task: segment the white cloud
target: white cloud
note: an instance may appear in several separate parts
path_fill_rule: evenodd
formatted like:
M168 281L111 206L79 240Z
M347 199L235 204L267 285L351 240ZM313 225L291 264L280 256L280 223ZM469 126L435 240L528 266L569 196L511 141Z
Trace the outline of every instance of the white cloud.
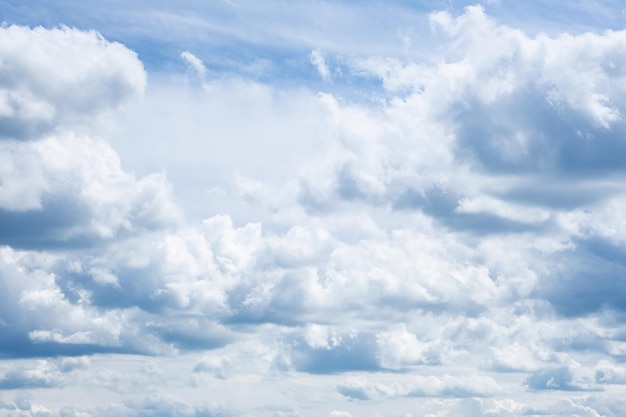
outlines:
M0 55L2 59L2 80L0 84L0 119L2 123L0 139L31 139L53 131L60 124L71 123L79 125L92 125L99 117L116 108L131 97L142 93L146 84L146 74L136 54L119 43L109 42L96 32L89 32L63 27L48 30L41 27L30 28L13 25L0 27Z
M202 61L190 52L188 51L184 51L179 55L185 62L188 65L189 69L193 71L198 78L203 79L206 74L207 70Z
M4 390L13 390L58 387L63 387L69 384L77 376L73 374L89 368L89 360L85 358L64 358L59 360L27 360L17 361L8 366L3 366L0 369L0 386Z
M349 412L337 410L333 410L328 416L329 417L352 417L352 416Z
M405 396L414 397L444 396L461 397L489 397L499 392L500 388L493 378L475 375L470 377L445 375L442 376L415 376L408 378L403 378L394 383L372 382L366 378L357 377L349 378L339 383L337 387L338 392L347 397L362 400L403 397Z
M310 57L311 62L315 67L323 81L327 81L331 80L331 74L330 70L327 65L325 58L322 52L318 49L311 52Z
M3 223L20 220L12 220L11 212L20 213L22 221L27 222L38 216L46 220L45 226L36 233L40 236L28 235L28 228L23 229L24 237L18 232L8 238L30 240L34 245L39 241L67 241L77 237L91 236L108 238L123 230L131 231L135 228L150 228L174 224L181 220L182 215L171 199L171 188L163 175L154 174L138 179L123 170L118 156L109 144L101 140L79 137L69 133L26 143L14 142L0 142L0 152L7 163L0 170L0 179L3 185L0 189L0 208L4 209Z
M87 32L65 27L52 29L5 26L0 29L0 54L3 64L0 85L2 101L0 113L6 131L0 132L4 140L0 144L0 158L3 162L0 172L0 222L4 225L14 224L15 231L2 236L2 243L29 247L54 244L80 239L109 238L124 230L158 227L179 222L182 216L175 204L171 202L169 185L162 175L155 174L138 179L123 170L118 156L108 143L88 135L103 128L103 119L131 98L142 94L146 84L146 74L136 54L119 43L109 42L96 32ZM38 222L42 224L38 227L31 227Z
M626 40L623 30L598 34L529 35L487 16L482 8L474 5L458 16L444 11L429 17L441 45L430 58L333 56L332 47L305 53L331 91L320 95L303 87L224 76L206 82L204 62L186 50L180 56L206 87L188 90L178 75L152 73L145 100L130 105L110 143L96 121L144 90L147 77L135 53L90 31L2 27L0 57L11 64L0 76L0 116L6 121L0 153L0 291L1 353L24 362L15 367L4 360L0 383L15 390L36 389L37 397L0 402L0 415L10 409L65 415L153 415L176 411L179 415L342 416L392 412L436 416L545 414L619 415L624 407L615 393L625 379L622 316L626 287L616 278L624 274L623 184L624 73L620 51ZM115 406L96 409L77 405L84 384ZM200 392L210 392L236 410L194 402ZM343 81L364 95L345 96ZM332 72L327 63L341 63L343 72ZM161 15L166 22L182 16Z
M441 356L445 353L443 344L435 342L421 342L415 334L408 332L405 325L401 325L397 330L377 334L377 340L379 347L379 355L381 364L384 368L393 369L402 369L415 364L438 364L441 360Z
M308 324L306 330L306 334L305 339L309 346L314 349L331 349L341 343L341 338L335 335L331 328L329 332L328 327L315 324Z

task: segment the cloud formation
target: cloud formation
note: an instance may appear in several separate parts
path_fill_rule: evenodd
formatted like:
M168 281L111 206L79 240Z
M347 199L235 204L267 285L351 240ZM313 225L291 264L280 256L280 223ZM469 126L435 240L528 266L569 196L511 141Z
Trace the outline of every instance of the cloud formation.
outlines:
M219 73L186 49L180 55L189 72L147 75L137 53L90 30L4 25L0 31L0 416L21 415L355 416L372 411L382 415L474 416L559 415L619 416L626 408L616 389L626 381L624 333L624 242L623 129L626 32L531 34L496 21L480 6L468 6L462 13L432 12L427 18L438 44L431 57L342 55L308 49L301 56L327 82L323 91ZM80 398L87 388L101 396L90 405Z
M0 138L5 139L29 140L54 131L61 123L90 124L104 113L116 108L130 97L142 93L146 85L146 74L136 54L119 43L110 42L94 31L87 32L64 27L49 30L41 27L31 28L13 25L0 28L0 52L3 62L0 86Z

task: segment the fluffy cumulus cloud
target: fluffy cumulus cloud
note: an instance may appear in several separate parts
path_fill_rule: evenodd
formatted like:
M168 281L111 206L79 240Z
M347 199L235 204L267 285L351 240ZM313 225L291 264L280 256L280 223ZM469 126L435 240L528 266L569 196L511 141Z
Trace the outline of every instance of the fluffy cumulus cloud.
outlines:
M492 18L480 5L457 12L436 11L415 17L429 32L398 31L406 46L402 54L344 54L322 42L272 65L301 70L309 83L264 68L265 77L226 73L219 60L235 59L217 48L212 58L191 47L176 51L177 64L157 65L148 39L119 30L116 43L93 31L67 27L45 28L4 24L0 29L0 396L0 416L335 416L620 416L626 412L621 390L626 378L624 253L625 156L626 31L564 31L536 34ZM410 54L410 33L437 46ZM149 78L140 57L153 61ZM229 14L245 6L224 2Z
M143 93L146 83L146 76L142 65L135 54L121 44L107 41L95 31L86 32L64 27L48 30L41 27L31 28L14 25L4 26L0 29L0 52L2 59L0 89L0 119L2 126L0 136L4 139L28 140L54 130L62 123L86 123L117 107L131 96Z
M95 32L85 32L65 27L49 30L39 27L6 26L0 29L0 55L2 59L0 86L2 92L0 158L0 223L2 227L0 242L16 247L36 247L75 244L83 245L93 239L112 237L118 233L140 228L160 227L178 222L180 215L170 198L171 189L163 175L156 173L140 179L123 170L118 155L110 145L96 136L116 110L132 97L141 95L146 85L146 73L136 55L121 44L108 42Z

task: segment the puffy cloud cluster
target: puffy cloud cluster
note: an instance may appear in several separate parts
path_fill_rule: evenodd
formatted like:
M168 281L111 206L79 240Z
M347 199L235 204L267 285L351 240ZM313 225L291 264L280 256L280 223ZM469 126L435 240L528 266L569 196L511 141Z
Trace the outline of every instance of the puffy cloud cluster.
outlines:
M478 7L471 7L458 19L442 12L431 15L431 24L451 38L444 56L432 64L406 63L391 59L375 58L355 62L362 73L380 78L390 98L385 109L377 114L362 106L340 106L333 98L325 97L343 145L343 154L334 151L335 181L323 183L313 175L310 181L318 182L315 195L384 203L395 202L398 207L419 207L459 228L472 220L478 223L482 213L495 222L499 219L522 228L545 224L552 213L551 208L574 208L593 203L615 192L611 187L611 175L622 170L620 133L624 127L620 113L624 73L619 65L624 37L623 31L552 38L542 35L532 38L517 30L498 25ZM585 198L577 195L578 186L597 189ZM550 178L550 183L540 183L541 178ZM327 192L319 190L326 183Z
M0 362L0 390L17 391L13 401L0 400L0 415L170 415L357 416L372 403L382 415L391 415L390 402L409 413L432 416L621 415L625 409L613 389L626 381L624 333L624 252L623 201L625 75L622 54L626 32L534 37L496 22L475 5L456 17L444 12L430 14L432 30L446 41L436 57L418 63L394 58L332 59L345 67L330 74L325 53L317 49L308 57L324 79L338 85L342 77L381 84L376 101L348 101L337 94L282 90L249 82L207 79L211 72L189 51L181 53L199 90L172 97L190 97L194 106L166 99L176 81L147 96L150 122L138 142L166 146L152 155L145 145L140 153L178 160L175 151L194 150L189 167L213 169L217 190L242 201L199 219L187 220L173 197L182 180L171 185L161 172L140 176L126 170L113 144L93 134L117 108L144 91L147 77L135 53L92 32L11 26L0 28L0 192L0 355L13 360ZM78 390L82 383L107 393L114 405L90 408L64 400L54 409L41 406L21 390ZM218 108L217 103L264 115L246 128L228 119L205 135L204 112ZM231 387L250 388L249 404L197 405L190 395L212 389L232 401ZM272 125L286 108L290 118L284 133ZM154 365L122 365L129 357L154 359ZM255 167L239 172L228 163L245 165L251 160ZM162 119L163 108L181 106ZM192 139L171 136L200 131ZM233 149L226 139L243 136ZM108 371L97 360L113 364ZM243 157L239 145L249 145Z
M109 238L120 232L130 232L138 228L160 227L178 222L181 215L170 199L170 187L162 174L155 174L139 179L123 170L118 156L108 143L94 136L93 132L104 127L105 118L131 98L142 94L146 84L146 74L135 53L120 44L106 41L97 32L85 32L65 27L52 29L5 26L0 29L1 76L0 133L0 243L18 247L42 247L58 245L89 245L89 241L100 238Z
M619 215L624 189L618 178L623 171L623 93L625 73L619 63L626 36L623 31L600 34L563 35L553 38L543 34L532 38L520 31L503 26L488 17L480 7L469 7L465 14L455 18L444 12L430 15L433 28L451 39L436 63L417 63L379 58L361 60L353 63L361 72L380 79L387 97L386 106L376 113L366 105L342 105L332 96L321 97L328 106L339 144L321 163L317 161L301 177L300 203L313 214L325 210L352 210L360 205L391 208L398 217L409 212L423 213L447 230L474 235L481 255L478 262L489 269L488 275L502 283L520 279L531 287L538 276L545 277L536 287L536 295L549 299L560 313L576 315L596 311L604 306L620 309L621 284L612 277L620 276L622 246ZM581 296L591 283L596 282L590 296Z
M0 142L0 156L6 163L0 169L2 185L0 189L0 223L3 227L0 236L1 242L16 247L42 247L46 246L88 244L90 240L112 237L121 232L132 232L138 229L158 228L179 223L181 216L179 210L171 200L170 186L162 174L154 174L139 179L123 170L118 156L110 146L101 140L65 134L60 136L50 136L34 142Z
M143 93L146 85L145 72L135 53L118 43L109 42L96 32L86 32L64 27L49 30L41 27L31 28L12 25L0 27L0 55L2 59L0 76L0 138L21 140L36 139L44 134L50 133L68 124L77 125L92 124L94 120L119 106L130 97Z
M85 357L69 357L57 360L39 360L30 366L18 365L14 367L4 370L3 375L0 379L0 386L2 390L27 389L31 388L52 387L62 387L68 384L67 376L77 370L83 370L89 367L90 361Z

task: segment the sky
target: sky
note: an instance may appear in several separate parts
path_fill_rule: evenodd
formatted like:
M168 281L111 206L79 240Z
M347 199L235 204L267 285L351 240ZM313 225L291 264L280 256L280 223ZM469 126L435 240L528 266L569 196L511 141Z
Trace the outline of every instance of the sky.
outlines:
M626 415L626 11L620 0L547 1L266 0L92 1L0 1L0 417L480 417L547 416L609 417Z

